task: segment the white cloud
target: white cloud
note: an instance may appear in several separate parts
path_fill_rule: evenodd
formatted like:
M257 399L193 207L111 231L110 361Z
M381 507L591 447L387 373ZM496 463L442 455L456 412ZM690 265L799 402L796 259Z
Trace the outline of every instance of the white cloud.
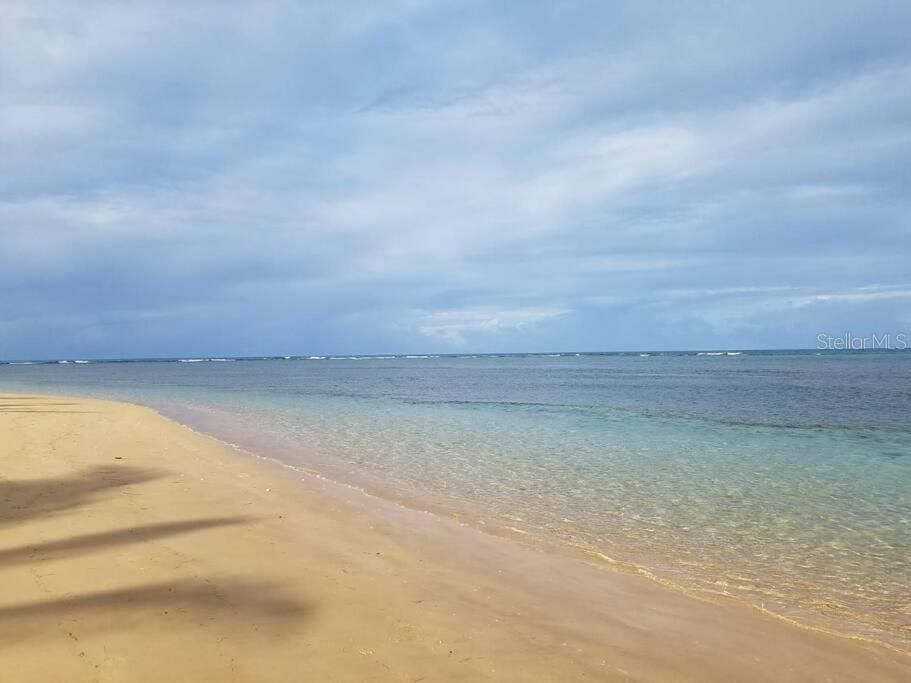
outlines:
M843 311L848 309L882 303L911 301L911 284L877 285L840 289L780 287L689 292L681 299L678 293L657 294L651 303L660 305L661 315L672 322L689 318L703 320L719 333L729 333L733 330L766 327L772 320L795 316L804 316L809 320L822 313ZM691 305L684 307L674 305L682 300L688 300Z
M842 200L857 200L876 191L876 188L860 184L805 184L788 188L785 192L785 198L797 202L828 202Z
M444 344L487 335L522 335L586 304L642 304L642 315L654 315L663 302L703 321L760 320L771 326L781 313L822 304L812 298L870 283L903 281L911 220L906 183L897 171L911 150L911 56L906 48L885 47L870 60L838 61L826 33L855 41L850 13L835 7L812 18L819 31L802 32L785 6L713 16L674 9L613 8L614 22L583 20L566 35L555 29L547 9L528 7L526 25L514 25L489 8L454 11L443 3L407 1L392 3L204 3L176 8L171 3L139 2L115 9L94 4L74 10L67 3L11 2L0 17L0 233L0 277L9 292L0 311L10 318L28 307L51 307L68 292L88 289L72 314L96 321L129 307L172 310L184 298L212 304L260 306L283 293L326 303L333 323L366 309L423 311L410 332ZM830 306L854 306L858 293L826 300ZM110 287L111 272L125 280Z
M435 341L457 346L466 343L468 337L493 335L524 330L529 327L553 321L571 313L569 309L552 308L495 309L488 308L462 310L447 310L418 313L416 327L421 334Z

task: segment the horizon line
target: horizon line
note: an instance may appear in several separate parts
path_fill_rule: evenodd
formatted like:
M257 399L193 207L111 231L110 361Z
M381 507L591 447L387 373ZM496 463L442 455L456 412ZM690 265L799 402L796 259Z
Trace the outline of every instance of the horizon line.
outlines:
M240 361L285 360L328 360L373 359L412 359L535 356L557 357L641 354L669 355L680 354L709 353L765 353L814 352L821 354L833 354L871 352L894 352L911 351L911 348L900 349L894 348L824 349L806 347L780 348L731 348L707 347L702 348L656 350L652 349L633 349L610 351L532 351L438 352L368 353L324 354L292 354L212 355L110 357L72 356L57 358L22 358L0 359L0 364L30 363L35 364L69 362L158 362L181 361L216 362L223 360Z

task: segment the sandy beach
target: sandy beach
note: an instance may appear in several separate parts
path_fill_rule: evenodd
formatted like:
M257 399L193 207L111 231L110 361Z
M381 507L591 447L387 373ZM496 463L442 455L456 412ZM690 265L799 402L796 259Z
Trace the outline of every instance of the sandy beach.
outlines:
M740 604L698 600L645 579L487 535L446 519L401 508L337 484L261 462L139 406L87 399L3 394L0 401L0 680L9 681L615 681L911 681L911 659L878 645L799 628Z

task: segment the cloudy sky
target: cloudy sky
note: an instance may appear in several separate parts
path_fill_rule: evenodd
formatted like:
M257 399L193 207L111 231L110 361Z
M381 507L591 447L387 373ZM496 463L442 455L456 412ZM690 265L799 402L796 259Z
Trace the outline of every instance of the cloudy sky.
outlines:
M307 2L95 2L3 0L0 24L0 358L349 353L813 347L817 333L911 333L911 5L903 2L608 3L565 0L494 2L415 0Z

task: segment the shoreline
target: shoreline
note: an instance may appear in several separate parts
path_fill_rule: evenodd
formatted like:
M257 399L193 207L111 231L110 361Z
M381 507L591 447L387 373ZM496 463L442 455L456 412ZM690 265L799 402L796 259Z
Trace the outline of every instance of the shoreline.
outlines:
M0 450L5 466L0 570L3 574L0 638L16 645L0 649L0 670L26 671L34 681L64 676L69 680L182 680L239 680L279 680L303 672L336 680L401 680L406 676L439 680L528 680L796 680L834 676L841 680L900 680L911 674L911 659L884 646L786 623L744 606L697 600L644 579L537 549L376 497L340 482L303 472L265 457L231 449L216 437L180 424L145 406L94 399L5 394L0 397ZM80 470L105 467L101 481L82 481ZM148 579L141 587L117 585L124 576ZM66 505L59 504L61 481L73 489ZM168 619L179 615L182 628L170 629Z
M267 442L236 435L237 444L218 432L225 426L202 408L183 406L177 410L158 405L123 401L151 409L156 413L214 441L221 446L276 468L284 475L312 478L337 489L336 496L350 503L349 495L365 496L379 506L392 505L417 515L430 514L469 530L529 549L551 553L572 562L582 562L617 573L636 575L668 590L674 591L694 599L715 604L735 604L804 630L882 647L903 656L911 657L911 641L902 640L886 630L861 632L860 627L870 625L857 620L814 611L808 608L792 606L790 614L743 595L709 587L686 583L645 562L629 558L622 550L616 558L597 547L547 535L545 530L532 527L524 529L508 525L504 519L491 519L480 509L463 499L443 499L439 496L390 486L372 473L355 472L350 464L318 462L307 465L292 465L290 455L265 455L266 452L284 453L283 449Z

